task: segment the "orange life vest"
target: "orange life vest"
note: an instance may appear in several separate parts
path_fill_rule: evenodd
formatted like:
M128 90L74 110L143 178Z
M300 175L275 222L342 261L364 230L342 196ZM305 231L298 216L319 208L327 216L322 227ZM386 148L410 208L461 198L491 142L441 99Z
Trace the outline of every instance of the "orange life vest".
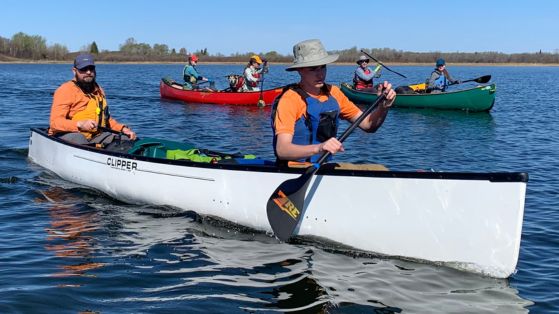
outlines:
M109 110L105 96L101 93L97 94L85 94L90 99L85 109L74 114L71 120L76 121L88 120L92 120L97 121L98 125L102 127L109 128L109 123L110 115ZM81 131L80 133L84 135L88 140L101 132L97 129L96 129L92 131Z

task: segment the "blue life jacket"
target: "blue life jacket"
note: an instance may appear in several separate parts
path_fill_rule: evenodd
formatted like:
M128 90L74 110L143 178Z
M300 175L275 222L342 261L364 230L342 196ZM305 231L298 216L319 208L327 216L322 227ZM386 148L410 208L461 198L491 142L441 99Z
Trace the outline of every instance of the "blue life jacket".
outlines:
M272 107L272 117L273 143L274 151L278 163L284 163L278 159L276 149L277 139L275 135L275 127L274 123L278 104L280 99L287 90L292 89L300 95L306 105L306 114L300 117L295 123L294 134L292 141L293 144L300 145L318 144L323 142L332 137L336 137L339 123L340 106L335 98L331 96L330 92L331 86L326 84L322 90L329 96L325 102L321 102L310 95L300 88L298 84L295 84L286 86L280 95L276 98ZM322 154L316 154L310 158L297 160L303 162L316 162Z
M444 74L445 73L440 73L437 71L433 71L441 75L434 81L434 85L433 88L439 89L443 91L444 92L449 84L449 80L447 78Z

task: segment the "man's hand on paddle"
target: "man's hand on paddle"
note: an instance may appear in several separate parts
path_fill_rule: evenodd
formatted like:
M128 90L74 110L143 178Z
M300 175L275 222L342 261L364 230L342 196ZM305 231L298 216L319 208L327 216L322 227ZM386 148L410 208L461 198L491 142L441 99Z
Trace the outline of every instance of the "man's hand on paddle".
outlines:
M318 145L318 153L322 153L326 151L327 151L334 155L338 152L343 152L344 150L343 144L337 139L333 137Z

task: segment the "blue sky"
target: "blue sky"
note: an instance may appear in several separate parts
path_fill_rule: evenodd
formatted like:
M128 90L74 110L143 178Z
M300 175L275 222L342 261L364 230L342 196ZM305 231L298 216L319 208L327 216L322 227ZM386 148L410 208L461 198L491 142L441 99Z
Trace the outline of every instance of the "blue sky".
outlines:
M283 54L290 54L293 43L312 38L320 38L328 50L351 48L392 48L402 50L423 52L432 51L452 52L497 51L508 53L544 51L559 53L559 0L510 1L497 0L439 1L428 0L412 1L352 1L311 0L253 1L212 0L194 1L101 0L91 1L36 1L2 1L2 17L0 21L0 36L8 38L18 32L43 36L49 45L56 43L63 44L71 51L76 51L95 40L101 50L117 50L126 39L132 37L138 42L167 44L171 48L185 48L190 51L206 48L210 54L221 53L227 55L237 52L261 52L276 51Z

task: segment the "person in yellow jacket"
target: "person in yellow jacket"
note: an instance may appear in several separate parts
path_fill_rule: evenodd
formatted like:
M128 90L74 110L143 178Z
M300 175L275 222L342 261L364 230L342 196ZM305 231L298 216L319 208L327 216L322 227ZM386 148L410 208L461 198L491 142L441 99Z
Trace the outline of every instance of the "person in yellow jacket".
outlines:
M243 91L261 91L259 86L262 82L264 74L268 72L267 60L263 60L257 55L252 55L247 65L244 70L243 74L244 78L244 83Z
M51 108L49 134L77 144L98 144L103 146L112 142L120 132L122 140L136 140L136 135L130 128L111 117L104 91L96 82L96 69L93 56L89 54L80 54L75 58L73 67L74 79L64 83L55 91Z

